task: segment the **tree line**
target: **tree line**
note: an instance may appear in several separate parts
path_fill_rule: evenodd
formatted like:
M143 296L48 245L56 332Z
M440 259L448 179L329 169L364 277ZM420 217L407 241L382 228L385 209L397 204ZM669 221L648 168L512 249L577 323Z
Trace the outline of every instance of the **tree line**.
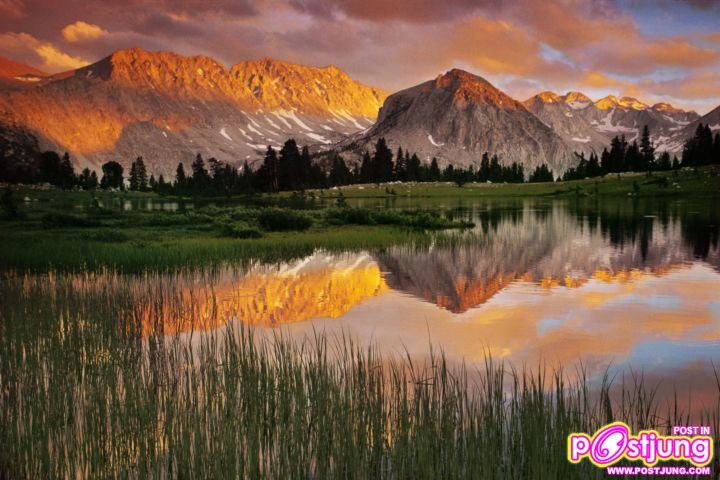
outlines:
M396 181L405 182L452 182L460 186L470 182L514 183L555 181L554 173L547 164L542 164L526 175L523 164L502 165L497 155L483 154L478 164L460 168L450 164L441 169L436 158L424 164L417 155L399 147L394 154L383 137L376 141L373 152L367 152L351 168L337 152L328 153L313 161L307 146L300 148L294 139L288 139L278 151L269 145L258 168L253 169L246 160L240 169L211 157L206 162L199 153L186 172L183 162L177 165L174 179L170 180L149 174L142 156L132 162L127 178L122 165L114 160L101 165L101 179L95 171L85 168L77 175L67 152L61 158L56 152L48 151L37 155L34 165L14 171L7 170L9 162L3 160L0 170L0 181L31 183L47 183L64 189L81 188L85 190L104 189L147 191L171 194L222 195L286 191L332 187L353 184L376 184ZM578 164L564 173L562 180L572 180L630 171L660 171L720 163L720 133L713 136L709 125L699 124L694 136L685 142L681 160L664 152L657 158L648 127L644 127L640 140L629 143L624 136L615 136L599 157L593 152L587 159L584 154L577 154Z
M639 145L636 140L629 144L624 135L612 138L610 149L605 148L599 157L592 152L587 160L583 154L579 154L577 166L566 171L561 179L565 181L601 176L611 173L631 172L646 172L675 170L685 167L694 167L715 164L720 164L720 133L715 135L714 139L709 125L698 124L695 135L685 142L681 159L676 156L670 157L669 152L664 152L657 156L655 147L650 139L650 134L648 126L644 126Z

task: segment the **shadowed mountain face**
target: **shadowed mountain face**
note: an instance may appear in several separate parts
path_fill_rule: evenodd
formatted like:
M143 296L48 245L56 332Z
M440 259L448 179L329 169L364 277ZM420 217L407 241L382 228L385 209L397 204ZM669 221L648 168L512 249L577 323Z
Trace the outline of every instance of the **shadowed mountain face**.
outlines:
M0 92L0 115L9 127L34 134L44 148L70 152L81 165L97 166L110 159L126 164L141 154L154 172L170 174L179 161L189 162L198 153L236 164L254 158L269 145L280 146L288 137L295 137L300 144L328 145L349 134L371 126L385 95L382 91L360 84L335 67L308 67L270 60L243 62L229 69L208 57L184 57L171 53L132 49L118 52L92 65L52 77L52 81L32 89Z
M697 260L704 261L720 273L720 253L717 227L706 227L706 220L713 226L719 219L693 219L692 215L678 216L668 213L652 218L635 213L575 211L559 204L547 211L537 210L528 204L518 210L482 212L476 220L479 225L474 231L459 237L444 247L442 242L429 250L420 250L410 247L395 247L376 256L390 288L403 291L456 313L480 306L513 283L530 282L543 288L561 286L573 288L583 285L592 278L603 280L630 280L641 273L660 275Z
M471 165L478 161L485 152L498 155L502 163L523 162L527 172L545 162L557 171L562 171L574 162L572 152L555 132L527 110L523 105L496 88L484 79L461 70L456 69L439 76L435 79L389 96L380 111L377 123L370 129L345 143L350 150L359 151L370 149L379 137L384 137L392 148L402 147L418 153L422 160L429 162L435 156L441 164Z
M677 109L666 103L659 103L652 106L647 105L632 97L620 98L609 96L594 102L580 92L573 92L560 96L552 92L543 92L523 102L526 107L545 123L554 129L576 151L600 153L613 137L623 135L631 142L635 140L639 141L643 128L647 125L651 134L651 139L655 144L658 151L681 152L684 140L693 135L694 129L688 135L687 126L696 122L701 117L695 112Z

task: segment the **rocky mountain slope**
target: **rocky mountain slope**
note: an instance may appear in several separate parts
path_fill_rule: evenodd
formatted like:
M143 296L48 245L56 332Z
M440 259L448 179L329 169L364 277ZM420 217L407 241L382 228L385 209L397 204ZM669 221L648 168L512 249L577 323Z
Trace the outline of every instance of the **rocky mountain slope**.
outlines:
M7 127L35 134L43 148L70 151L78 165L95 167L108 160L116 160L127 165L137 156L142 155L154 173L171 174L179 161L190 162L197 153L238 164L247 159L255 161L267 145L280 146L287 138L294 137L301 144L329 145L350 134L370 127L386 94L380 90L362 85L335 67L307 67L268 59L243 62L228 69L211 58L201 56L185 57L172 53L131 49L116 52L96 63L55 77L49 82L32 89L0 91L0 116Z
M609 96L593 102L586 96L577 92L570 92L562 97L552 92L543 92L523 102L526 107L552 128L576 150L588 153L594 151L599 153L615 135L625 135L629 141L638 140L645 125L650 129L651 137L659 151L668 151L675 154L681 151L683 142L687 137L683 132L687 126L699 119L699 115L695 112L678 109L666 103L660 103L650 106L634 98Z
M403 147L417 153L425 162L436 156L440 164L470 165L478 163L483 153L498 154L502 163L523 162L527 171L542 163L547 163L560 172L574 162L572 151L557 134L522 105L480 77L455 68L431 80L389 96L380 110L377 123L367 131L346 141L343 148L352 153L371 149L378 138L384 137L391 148Z

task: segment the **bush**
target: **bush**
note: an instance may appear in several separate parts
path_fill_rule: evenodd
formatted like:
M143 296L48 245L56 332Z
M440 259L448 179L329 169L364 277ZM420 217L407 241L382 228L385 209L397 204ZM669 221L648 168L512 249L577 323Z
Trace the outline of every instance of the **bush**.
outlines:
M221 236L227 237L243 239L259 238L262 237L262 232L256 227L243 222L222 221L218 225Z
M267 231L302 231L306 230L312 226L312 219L304 213L298 212L292 210L279 208L268 208L261 211L258 217L258 221L261 227Z
M42 217L42 222L45 227L95 227L100 225L99 221L92 219L78 216L78 215L54 212L56 213L48 213Z
M372 211L364 208L331 208L326 210L325 215L326 222L332 225L344 225L348 224L363 225L373 225L377 224Z

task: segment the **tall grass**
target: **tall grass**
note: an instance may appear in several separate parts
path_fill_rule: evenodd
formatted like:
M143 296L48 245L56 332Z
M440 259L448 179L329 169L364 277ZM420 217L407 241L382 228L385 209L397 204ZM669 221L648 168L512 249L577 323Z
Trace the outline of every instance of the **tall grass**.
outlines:
M0 478L320 478L601 478L601 471L587 463L572 466L566 459L566 434L575 431L591 432L609 420L623 420L635 427L662 427L691 420L718 428L718 408L694 419L671 407L661 410L650 389L640 382L621 387L623 400L613 400L609 378L595 392L581 374L574 380L560 371L516 371L489 358L480 370L448 362L442 353L429 349L427 358L387 356L348 337L316 334L301 340L288 338L280 331L252 330L223 317L215 302L213 273L171 274L148 273L133 277L107 272L56 275L52 272L41 275L6 273L0 275ZM177 334L165 335L179 321L195 328L176 328Z

